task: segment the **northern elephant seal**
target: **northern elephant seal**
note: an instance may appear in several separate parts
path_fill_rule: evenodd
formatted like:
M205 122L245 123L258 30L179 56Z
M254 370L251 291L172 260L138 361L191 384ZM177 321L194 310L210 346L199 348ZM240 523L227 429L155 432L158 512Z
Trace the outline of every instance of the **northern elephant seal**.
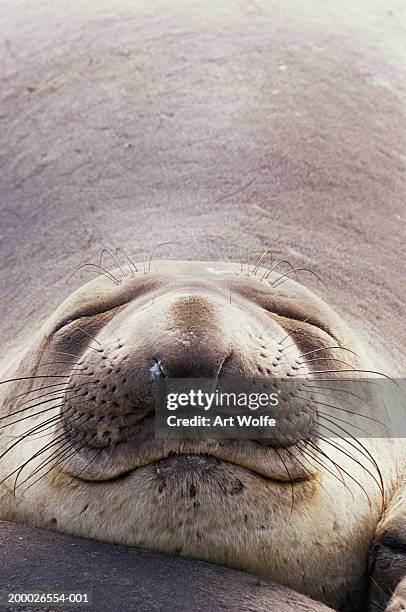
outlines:
M404 363L405 330L402 304L406 277L399 258L404 242L405 161L401 145L405 138L403 66L405 62L404 2L397 0L298 3L294 0L208 3L180 0L157 3L102 0L97 3L41 2L3 2L0 8L3 29L1 189L2 196L1 289L5 310L1 319L2 359L8 363L21 334L23 345L40 320L60 303L66 270L107 242L137 249L138 258L165 234L171 240L194 231L196 252L203 258L227 259L234 254L222 246L224 241L247 244L254 259L270 240L280 254L288 252L296 265L323 266L323 277L329 276L329 300L373 346L386 351L401 371ZM390 550L384 549L370 571L384 569ZM31 559L31 574L38 574L36 559ZM210 247L202 245L202 234L209 234ZM59 546L43 559L50 564ZM87 559L80 568L88 570Z
M379 398L379 385L371 384L361 403L347 400L334 388L349 374L355 377L379 376L377 363L332 308L290 277L293 271L279 272L277 263L267 269L258 264L248 269L230 263L163 261L138 267L127 259L113 273L98 267L104 274L77 290L48 320L35 339L28 339L25 353L10 369L2 388L1 518L54 528L71 534L180 554L244 570L288 586L336 608L354 610L367 601L366 559L385 505L399 490L405 470L404 442L391 436L391 416ZM156 378L195 377L224 377L234 381L259 374L272 378L291 377L305 384L286 405L287 412L310 423L306 437L286 444L273 441L266 444L250 440L165 440L154 438L151 388ZM346 437L347 428L355 421L362 423L366 434L370 423L381 423L386 433L378 437ZM298 397L311 399L300 412L297 408ZM334 432L339 438L330 439L327 431Z

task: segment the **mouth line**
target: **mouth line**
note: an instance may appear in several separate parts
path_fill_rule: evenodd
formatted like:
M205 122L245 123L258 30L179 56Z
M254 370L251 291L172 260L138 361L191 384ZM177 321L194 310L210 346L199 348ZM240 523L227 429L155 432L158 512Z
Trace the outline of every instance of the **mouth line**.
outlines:
M151 413L143 417L130 437L120 442L117 446L100 448L94 455L88 453L83 445L79 446L78 450L60 470L66 475L83 482L111 482L126 478L141 468L157 465L161 462L182 457L205 457L236 470L243 470L248 474L259 477L265 482L289 486L293 484L316 479L319 471L315 465L303 461L303 455L295 453L291 444L278 446L263 445L254 439L194 439L184 438L178 439L156 438L154 434L154 424Z
M158 466L158 464L175 459L198 457L204 457L210 460L216 460L217 463L227 465L241 469L269 483L273 483L282 486L293 487L291 486L311 482L313 479L312 475L291 477L284 479L273 476L268 476L263 473L239 463L233 461L220 458L213 454L206 452L197 452L199 451L178 453L171 451L168 454L132 468L109 478L101 479L90 479L77 475L70 474L74 479L93 485L111 483L123 481L141 469L150 466Z

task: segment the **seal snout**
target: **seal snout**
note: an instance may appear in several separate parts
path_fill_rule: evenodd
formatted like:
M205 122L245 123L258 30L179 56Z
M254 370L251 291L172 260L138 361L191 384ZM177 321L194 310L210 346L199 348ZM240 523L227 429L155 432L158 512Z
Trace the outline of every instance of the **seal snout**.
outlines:
M283 358L278 340L287 334L262 308L243 297L230 302L228 292L212 291L196 288L191 291L172 288L155 296L153 300L141 307L134 301L114 319L114 328L103 324L94 338L99 350L88 347L77 367L72 370L70 388L65 397L64 412L68 428L74 438L85 447L110 449L124 443L136 444L131 453L137 452L136 445L151 435L149 430L157 400L157 391L161 379L203 379L210 382L210 388L226 391L247 388L264 381L275 390L281 377L295 375L297 366L305 371L303 364L295 366L295 350L290 349ZM290 397L285 400L287 428L291 421L309 423L311 419L301 400Z
M221 306L204 296L193 294L177 297L170 306L168 310L166 327L157 343L158 347L156 359L162 375L168 378L214 378L218 376L224 363L228 356L231 349L229 340L222 331L221 318Z
M200 293L182 293L166 296L154 303L154 311L149 314L156 320L153 347L153 365L148 368L152 377L161 376L168 378L216 378L232 349L230 336L225 333L225 320L224 305L221 300Z

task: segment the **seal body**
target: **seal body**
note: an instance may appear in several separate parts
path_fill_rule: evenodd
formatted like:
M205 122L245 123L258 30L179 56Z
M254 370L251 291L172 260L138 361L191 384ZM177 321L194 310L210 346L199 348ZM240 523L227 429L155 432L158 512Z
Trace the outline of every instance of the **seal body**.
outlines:
M397 490L406 465L402 442L391 435L390 412L380 396L376 363L337 314L324 302L273 265L268 269L258 265L247 270L238 265L212 262L158 261L147 266L123 265L80 288L51 316L17 363L12 365L2 388L1 473L0 518L56 529L66 533L210 561L272 579L335 608L358 610L367 597L367 557L384 507ZM301 422L299 439L293 427L284 439L259 440L169 439L154 437L154 403L152 390L158 380L205 378L232 384L260 376L275 382L287 378L298 383L285 406L287 426ZM362 383L362 396L340 392L340 384L348 375ZM367 434L379 423L381 435L373 437Z

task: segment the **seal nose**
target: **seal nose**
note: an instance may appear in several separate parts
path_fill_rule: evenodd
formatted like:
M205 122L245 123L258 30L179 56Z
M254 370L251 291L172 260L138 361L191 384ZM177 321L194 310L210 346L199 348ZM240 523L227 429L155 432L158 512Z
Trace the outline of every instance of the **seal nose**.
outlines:
M218 376L229 353L229 348L221 331L216 305L203 296L199 295L185 295L177 298L170 307L168 329L166 334L161 336L160 349L156 359L161 372L165 377L178 378L212 378Z
M158 359L157 364L162 375L166 377L175 378L216 378L220 373L223 365L227 358L227 355L221 354L216 354L203 350L197 352L185 349L183 346L173 355L164 355Z

